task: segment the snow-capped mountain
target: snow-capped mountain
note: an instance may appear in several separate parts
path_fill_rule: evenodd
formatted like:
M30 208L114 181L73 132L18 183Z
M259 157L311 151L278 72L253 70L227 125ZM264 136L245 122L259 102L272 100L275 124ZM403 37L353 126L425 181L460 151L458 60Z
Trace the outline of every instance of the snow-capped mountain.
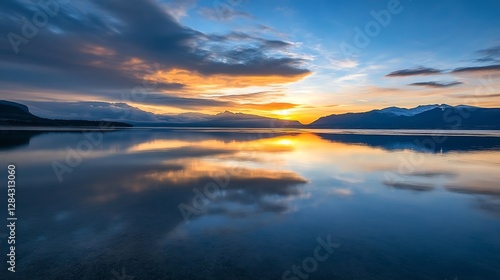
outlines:
M440 108L443 110L448 108L452 108L452 106L445 104L434 104L432 105L422 105L412 108L409 109L405 108L394 107L390 107L380 110L379 111L383 113L392 114L398 116L414 116L424 112L438 108ZM460 105L456 107L462 106L466 105Z
M380 110L373 110L368 112L333 115L323 117L312 123L309 127L320 128L359 129L482 129L486 130L491 129L500 129L500 108L482 108L465 105L452 106L445 104L424 105L409 109L403 108L391 107Z
M105 120L115 122L117 126L131 125L135 126L176 127L274 128L280 127L293 128L326 128L349 129L467 129L496 130L500 129L500 108L482 108L465 105L452 106L445 104L424 105L413 108L404 108L392 107L360 113L350 113L325 116L308 125L304 125L297 121L285 120L227 111L214 115L199 113L166 114L162 115L144 111L124 104L97 102L63 103L35 103L37 109L41 112L47 111L54 116L58 116L63 113L74 118L69 121L55 121L48 119L46 115L31 114L27 106L15 102L0 101L0 123L3 119L16 124L28 123L32 125L40 124L57 126L68 125L93 125L91 121Z

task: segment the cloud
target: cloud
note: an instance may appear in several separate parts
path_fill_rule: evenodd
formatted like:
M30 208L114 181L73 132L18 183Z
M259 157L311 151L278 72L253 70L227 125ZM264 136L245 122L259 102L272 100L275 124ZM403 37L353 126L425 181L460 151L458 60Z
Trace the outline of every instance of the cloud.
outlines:
M340 83L342 82L351 81L355 81L360 82L358 81L363 80L365 79L367 75L364 73L358 73L356 74L352 74L341 77L336 80L336 81Z
M341 60L343 61L339 61L338 64L341 68L354 68L358 66L359 64L359 62L354 60Z
M54 119L93 120L120 120L143 121L149 121L153 122L158 120L154 114L136 108L124 103L90 102L47 102L23 101L24 104L28 105L32 113L38 116Z
M451 87L463 84L464 83L456 81L450 82L443 82L431 81L429 82L419 82L408 84L411 86L421 86L435 88L442 88Z
M182 18L187 16L187 11L195 7L196 5L197 0L171 0L163 4L168 11L173 17L178 20Z
M310 74L310 71L304 68L305 60L295 57L290 51L291 43L252 36L242 33L237 36L232 33L224 35L206 34L180 24L173 15L177 10L152 0L141 1L131 0L125 5L118 1L106 0L69 1L69 3L60 5L58 14L50 19L47 27L39 29L35 37L31 38L28 43L19 45L19 54L15 53L7 36L0 37L0 85L4 88L9 87L21 89L31 88L41 92L64 91L69 95L79 93L100 92L105 100L108 91L130 90L142 84L144 78L160 71L166 73L174 69L201 76L208 80L212 77L221 77L234 84L243 77L246 81L238 86L249 86L252 78L262 85L296 81ZM0 29L22 35L19 19L23 17L31 18L34 12L40 8L33 3L24 1L0 1ZM182 81L178 82L158 81L162 82L155 91L175 90L182 92L189 90L188 85Z
M498 65L479 66L473 67L467 67L457 68L450 72L453 73L457 74L462 73L496 73L500 72L500 64L496 64Z
M498 94L482 95L481 94L473 95L461 95L457 97L459 98L495 98L500 97L500 93Z
M244 75L237 75L235 72L234 75L223 74L224 70L218 71L219 73L202 74L181 69L173 69L169 71L157 71L151 78L158 82L170 85L177 84L185 85L184 89L189 90L196 93L211 92L218 90L230 88L241 88L255 86L263 86L275 84L281 84L290 83L296 81L299 77L303 77L308 74L301 74L286 76L281 76L272 73L280 70L276 69L269 69L260 71L258 65L255 65L255 73ZM215 71L215 69L210 70Z
M482 56L474 61L478 62L500 62L500 45L492 47L485 49L483 49L476 52Z
M255 103L247 103L244 99L240 100L242 102L219 100L220 99L197 98L190 98L175 96L164 94L148 94L146 98L140 101L141 104L147 104L157 106L175 107L188 110L211 109L229 109L236 108L233 110L250 109L268 111L288 109L294 108L299 105L286 102Z
M300 105L286 102L271 102L273 103L255 104L245 103L243 107L245 108L257 110L273 111L274 110L283 110L295 108Z
M421 67L423 66L409 69L405 69L394 71L386 75L386 77L402 77L420 75L431 75L440 74L444 71L437 69L433 68Z
M239 94L221 95L217 95L211 96L223 100L240 101L253 101L253 102L257 101L268 100L274 98L278 98L286 96L285 95L285 94L280 92L266 91L260 91L262 92L258 92Z
M218 21L229 21L238 18L252 19L254 17L248 13L241 11L236 10L232 8L228 5L227 5L223 7L211 7L213 8L203 7L198 10L199 14L208 19Z
M212 42L223 43L230 43L231 41L236 42L243 42L248 43L251 45L255 45L259 43L263 47L274 49L286 49L294 45L294 44L280 40L268 39L263 38L239 31L234 31L224 35L207 35L207 39L211 40Z

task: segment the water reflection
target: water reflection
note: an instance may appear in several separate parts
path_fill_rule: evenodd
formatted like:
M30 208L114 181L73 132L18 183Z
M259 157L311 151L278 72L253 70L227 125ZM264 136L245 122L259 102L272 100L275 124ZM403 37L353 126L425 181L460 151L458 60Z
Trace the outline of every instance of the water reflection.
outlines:
M450 137L438 146L443 153L432 152L407 144L423 138L408 136L368 136L320 134L301 132L160 130L139 129L106 132L101 143L85 153L80 164L58 181L50 163L67 161L68 150L75 149L86 136L79 132L35 133L10 133L23 145L6 144L0 152L2 166L14 161L18 167L19 216L23 218L19 228L19 279L32 279L33 274L42 279L112 279L111 271L126 267L127 274L143 279L280 279L283 272L306 257L314 247L318 236L332 235L343 245L312 275L313 279L398 279L402 278L429 279L462 278L493 279L500 274L496 264L500 261L500 173L500 137ZM205 192L205 185L219 185L201 208L196 208ZM181 204L197 209L187 223L180 209Z
M0 130L0 151L5 150L12 149L29 145L31 138L41 133L42 132L30 131L16 131Z
M323 138L335 142L341 142L346 143L367 145L372 147L381 148L388 150L410 150L422 152L444 153L460 151L483 150L495 150L499 148L499 142L497 137L464 136L460 135L384 135L368 135L346 134L330 134L318 133Z

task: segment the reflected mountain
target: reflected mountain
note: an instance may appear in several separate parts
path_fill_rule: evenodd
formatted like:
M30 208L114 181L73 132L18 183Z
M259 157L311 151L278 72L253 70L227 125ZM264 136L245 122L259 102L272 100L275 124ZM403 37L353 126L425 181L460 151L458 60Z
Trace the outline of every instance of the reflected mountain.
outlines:
M487 150L496 150L500 149L500 137L486 137L454 136L433 136L411 135L373 135L351 134L333 134L317 133L322 138L334 142L340 142L345 143L366 145L391 151L400 150L410 150L429 153L444 153L460 151Z
M31 138L35 136L44 133L39 131L16 131L4 130L0 130L0 150L7 150L25 146L28 146Z

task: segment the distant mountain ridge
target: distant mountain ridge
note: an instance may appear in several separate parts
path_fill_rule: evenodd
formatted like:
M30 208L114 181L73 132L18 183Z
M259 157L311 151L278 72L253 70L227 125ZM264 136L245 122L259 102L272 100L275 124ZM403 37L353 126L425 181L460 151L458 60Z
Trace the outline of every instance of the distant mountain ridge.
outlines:
M284 120L254 115L227 111L214 115L199 113L183 113L176 115L153 115L152 121L128 120L126 124L120 120L107 123L113 126L123 126L180 127L195 127L244 128L318 128L341 129L467 129L500 130L500 108L483 108L465 105L452 106L445 104L433 104L431 105L423 105L408 109L407 108L391 107L358 113L335 114L323 117L306 126L295 120ZM8 101L0 101L0 125L64 126L97 126L101 121L63 120L55 120L43 118L33 115L26 105ZM87 116L97 118L93 113L85 115Z
M446 104L424 105L409 109L394 107L358 113L335 114L323 117L310 124L309 127L318 128L353 129L471 129L494 130L500 129L500 108L483 108L465 105L451 106Z
M8 101L0 100L0 119L34 119L38 118L29 112L29 108L26 106L22 104L17 103Z
M410 109L397 107L390 107L379 110L375 110L373 111L378 111L399 116L414 116L416 115L433 109L440 108L443 110L446 109L456 108L461 109L469 109L474 110L474 108L480 108L478 107L471 106L465 105L459 105L454 107L446 104L435 104L431 105L421 105Z
M87 121L85 120L57 120L42 118L34 115L30 112L28 107L19 103L8 101L0 100L0 125L11 126L48 126L52 127L55 126L62 127L60 126L69 127L80 127L87 126L92 127L106 125L106 127L131 127L132 125L126 123L118 122Z
M156 126L187 127L221 127L244 128L302 128L306 126L295 120L285 120L265 117L256 115L240 113L235 113L227 111L213 115L194 113L185 113L174 116L162 116L158 117L159 120L168 122L148 123L141 123L141 125Z
M411 109L395 107L390 107L383 109L380 110L380 112L397 115L398 116L413 116L424 112L430 110L440 107L441 107L441 105L435 104L433 105L421 105ZM450 106L446 105L444 105L448 107Z

